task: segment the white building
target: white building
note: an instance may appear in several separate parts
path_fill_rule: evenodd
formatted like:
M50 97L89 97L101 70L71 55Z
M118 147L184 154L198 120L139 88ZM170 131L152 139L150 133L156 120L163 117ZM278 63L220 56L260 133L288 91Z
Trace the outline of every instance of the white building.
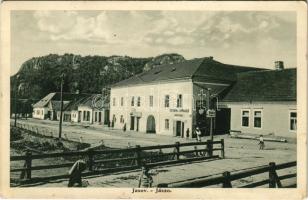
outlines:
M285 137L296 137L297 125L297 114L296 91L296 69L280 69L278 70L269 70L258 72L250 72L238 74L238 80L232 88L224 98L220 106L227 110L230 110L231 115L230 118L230 129L236 132L240 132L243 134L258 134Z
M206 91L210 88L211 101L216 101L220 94L227 88L236 81L236 73L259 69L256 68L228 65L215 61L210 57L191 60L176 64L158 66L151 70L137 75L113 85L111 89L110 102L110 119L113 123L115 129L122 129L126 123L127 130L133 130L142 132L184 137L192 137L192 131L197 125L201 128L204 134L208 134L209 126L209 121L200 110L206 107Z

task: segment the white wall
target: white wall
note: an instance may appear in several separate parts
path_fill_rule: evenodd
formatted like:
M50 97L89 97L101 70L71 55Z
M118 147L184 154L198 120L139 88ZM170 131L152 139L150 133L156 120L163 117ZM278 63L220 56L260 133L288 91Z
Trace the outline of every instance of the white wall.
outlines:
M78 111L81 111L81 122L84 123L92 123L93 121L93 116L92 111L93 111L90 107L84 106L78 106ZM89 121L84 120L84 111L88 111L90 112L89 116L90 115Z
M48 108L35 108L33 109L33 113L32 117L38 119L45 119L45 115L47 114L48 110Z
M265 135L272 134L276 136L287 137L296 137L296 131L290 131L290 111L296 111L296 102L256 102L254 103L224 103L227 107L231 108L231 130L237 130L243 133L261 134ZM254 118L253 113L254 110L261 110L262 116L262 128L255 128L253 122ZM249 123L249 127L242 127L242 115L241 117L242 110L249 110L250 112Z
M111 89L110 106L110 120L111 122L114 114L116 117L116 121L113 128L122 129L125 123L128 131L130 128L130 117L132 112L137 113L141 113L139 128L139 132L146 132L147 120L148 116L153 115L155 119L156 127L156 134L173 135L173 125L174 121L179 120L183 121L185 124L184 130L189 127L191 131L192 121L191 117L192 111L192 83L191 80L181 81L165 83L159 83L144 85L131 86ZM183 103L182 110L176 108L176 100L178 94L182 94L183 98ZM164 103L165 94L170 96L170 103L169 108L165 108ZM169 130L165 130L165 119L169 119ZM141 96L141 106L137 107L137 97ZM135 105L131 107L131 99L133 95L135 98ZM153 107L150 107L150 95L153 95ZM120 123L120 116L123 115L124 123ZM122 96L124 99L124 106L120 105ZM113 98L116 98L116 104L113 106ZM178 112L171 111L170 109L176 109Z

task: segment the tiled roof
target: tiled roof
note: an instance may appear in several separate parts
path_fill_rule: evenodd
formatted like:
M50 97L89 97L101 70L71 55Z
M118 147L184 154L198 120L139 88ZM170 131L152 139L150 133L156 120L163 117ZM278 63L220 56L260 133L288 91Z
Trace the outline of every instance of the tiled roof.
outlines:
M296 101L296 68L291 69L277 70L268 70L264 71L254 72L239 73L237 81L226 95L223 100L225 102L238 102L261 101Z
M231 65L224 64L216 61L211 57L206 57L204 58L198 58L174 64L162 65L156 67L151 70L136 75L125 80L118 82L111 87L120 87L130 85L144 84L149 83L168 80L181 79L202 78L219 80L232 81L236 80L236 73L254 70L261 70L257 68L239 66Z

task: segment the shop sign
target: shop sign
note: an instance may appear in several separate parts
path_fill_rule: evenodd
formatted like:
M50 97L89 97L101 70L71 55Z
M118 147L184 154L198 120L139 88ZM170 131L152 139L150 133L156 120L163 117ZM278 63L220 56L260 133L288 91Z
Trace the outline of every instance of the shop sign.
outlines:
M189 109L170 109L170 112L189 112Z
M207 110L207 114L206 117L212 118L216 117L216 111L212 109L208 109L210 110Z

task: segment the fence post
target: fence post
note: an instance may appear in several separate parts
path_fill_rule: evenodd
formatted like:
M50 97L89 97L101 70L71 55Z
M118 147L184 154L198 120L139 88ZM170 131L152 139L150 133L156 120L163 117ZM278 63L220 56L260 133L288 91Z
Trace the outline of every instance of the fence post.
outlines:
M140 147L141 149L140 145L136 145L136 158L137 166L140 167L141 167L142 164L141 159L141 151Z
M198 157L199 156L197 146L195 144L194 148L195 152L195 156Z
M207 140L207 144L208 154L210 158L213 154L213 145L211 140Z
M179 160L180 158L180 142L176 142L175 144L176 154L176 160Z
M93 157L93 151L94 150L90 149L88 151L89 167L89 171L93 171L93 166L94 162Z
M26 152L26 157L25 161L26 165L26 179L30 180L31 179L31 175L32 159L32 153L29 151Z
M224 144L224 139L221 139L221 157L224 158L225 158Z
M269 188L275 188L276 186L275 170L276 167L274 162L270 162L269 165Z
M232 188L232 186L230 178L230 172L226 171L224 172L223 173L224 180L223 183L223 188Z

